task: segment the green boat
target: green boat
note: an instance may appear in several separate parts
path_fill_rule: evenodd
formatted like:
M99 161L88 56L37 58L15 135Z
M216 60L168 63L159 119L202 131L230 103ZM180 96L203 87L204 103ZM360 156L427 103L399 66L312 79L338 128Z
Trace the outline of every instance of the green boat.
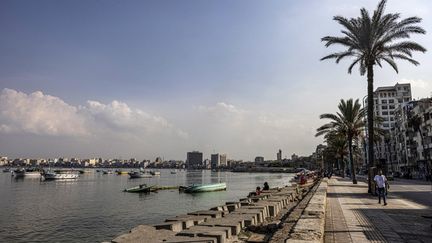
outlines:
M157 188L154 186L147 186L146 184L142 184L140 185L135 187L129 188L124 190L124 192L139 193L147 193L157 191Z
M208 192L217 191L226 190L226 183L216 183L216 184L198 185L194 185L180 188L180 190L181 190L187 193L191 193Z

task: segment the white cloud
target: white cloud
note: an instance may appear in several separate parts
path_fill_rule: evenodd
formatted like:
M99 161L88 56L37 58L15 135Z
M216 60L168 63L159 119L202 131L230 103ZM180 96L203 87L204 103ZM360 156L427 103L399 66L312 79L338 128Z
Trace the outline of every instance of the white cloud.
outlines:
M240 108L234 105L223 102L220 102L212 106L198 106L200 125L209 141L209 151L204 151L209 153L215 150L220 150L220 152L226 152L237 157L247 158L254 155L263 155L266 157L274 157L271 151L275 152L280 148L286 153L297 153L303 147L317 142L313 135L314 130L307 126L307 118L296 117L295 119L288 114L269 112L257 111Z
M169 123L165 118L147 113L139 109L133 109L126 104L115 100L108 104L104 104L97 101L88 101L86 105L76 107L68 104L61 99L57 97L46 95L39 91L27 95L27 94L10 89L3 89L0 95L0 132L9 133L27 133L43 135L62 136L91 136L95 137L100 136L113 135L119 137L122 135L132 136L138 138L143 138L152 135L172 135L176 137L187 138L188 134Z
M19 132L49 135L69 135L76 136L88 134L88 130L85 125L85 121L84 117L80 116L79 111L76 107L69 105L62 100L54 96L46 95L39 91L27 95L27 94L10 89L3 89L0 95L0 132Z

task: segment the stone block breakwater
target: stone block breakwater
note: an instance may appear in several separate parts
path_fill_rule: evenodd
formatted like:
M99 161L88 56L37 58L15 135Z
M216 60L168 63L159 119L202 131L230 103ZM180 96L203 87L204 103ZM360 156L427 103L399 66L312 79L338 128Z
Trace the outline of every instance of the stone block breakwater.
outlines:
M234 242L307 242L322 242L324 237L324 231L327 185L327 179L310 179L304 186L295 184L280 188L273 188L258 195L241 199L237 202L226 202L226 204L202 211L198 211L166 219L164 223L151 225L140 225L132 229L129 233L121 235L110 241L115 243L136 242L153 243L168 242L172 243L179 242L229 243Z

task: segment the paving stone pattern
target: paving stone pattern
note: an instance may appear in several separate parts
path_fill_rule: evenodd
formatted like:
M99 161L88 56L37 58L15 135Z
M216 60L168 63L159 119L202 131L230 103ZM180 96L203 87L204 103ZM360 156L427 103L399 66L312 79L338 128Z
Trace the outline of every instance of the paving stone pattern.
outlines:
M378 203L377 198L367 194L367 184L363 182L353 185L351 181L341 178L334 178L329 181L327 202L324 240L326 243L335 242L423 242L432 242L432 230L430 226L431 222L421 216L424 215L432 215L432 211L430 207L426 207L394 196L389 197L387 206Z

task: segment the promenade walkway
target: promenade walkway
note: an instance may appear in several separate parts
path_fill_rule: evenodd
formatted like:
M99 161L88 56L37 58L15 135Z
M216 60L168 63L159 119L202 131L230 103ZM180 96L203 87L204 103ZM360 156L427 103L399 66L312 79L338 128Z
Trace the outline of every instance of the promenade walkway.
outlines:
M367 193L367 184L363 182L353 185L350 180L338 177L333 177L329 182L327 201L325 231L325 236L324 240L326 243L339 242L414 242L432 242L432 218L426 218L432 216L432 194L430 185L406 184L402 182L394 182L394 193L392 193L392 182L388 197L387 206L378 203L377 198ZM404 197L404 195L409 195L409 197Z

